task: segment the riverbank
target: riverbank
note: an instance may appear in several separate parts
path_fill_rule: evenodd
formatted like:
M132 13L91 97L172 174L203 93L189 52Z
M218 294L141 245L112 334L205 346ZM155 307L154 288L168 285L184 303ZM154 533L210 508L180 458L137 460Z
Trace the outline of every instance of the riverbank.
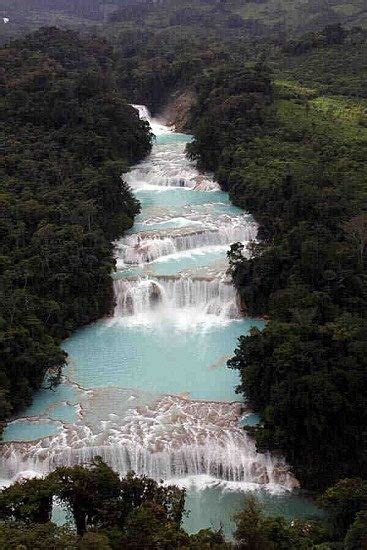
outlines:
M367 134L362 113L363 101L317 95L317 88L311 93L298 82L274 83L269 69L259 64L244 68L230 66L214 71L204 80L193 115L197 114L190 153L203 167L213 171L233 202L249 211L259 223L259 242L253 247L250 259L241 247L233 247L229 258L234 282L250 315L269 315L270 320L265 329L243 337L229 366L240 371L241 383L238 389L262 417L263 426L256 430L258 450L283 452L302 485L317 492L342 477L366 474L366 452L363 433L366 416L365 398L366 392L366 254L362 236L366 227L366 204L364 190ZM353 53L359 57L359 48L347 41L343 52L341 46L331 46L339 62L347 63ZM297 60L311 70L309 58L316 59L313 51ZM328 86L335 91L338 86L337 78L328 73ZM316 66L315 77L320 78ZM358 77L353 84L358 87Z
M106 43L100 40L98 53L91 46L91 41L81 39L74 33L53 28L39 31L28 37L1 48L4 72L6 111L3 116L7 147L4 174L1 185L1 307L0 428L7 418L32 403L33 393L44 385L54 385L59 381L66 357L59 343L79 328L111 312L111 271L114 266L112 241L132 226L134 217L139 211L139 204L121 179L121 173L148 153L151 147L151 136L145 123L140 120L135 110L124 102L113 83L104 76L103 62L98 55L104 53L106 61L111 53Z

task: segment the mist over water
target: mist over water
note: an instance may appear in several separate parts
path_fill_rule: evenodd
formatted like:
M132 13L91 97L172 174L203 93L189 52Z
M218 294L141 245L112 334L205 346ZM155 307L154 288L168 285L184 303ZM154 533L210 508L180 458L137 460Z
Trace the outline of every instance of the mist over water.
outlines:
M232 354L239 336L248 332L252 326L263 326L262 321L243 318L237 294L226 274L226 252L232 242L242 241L245 245L256 238L256 226L251 217L230 205L227 197L209 175L199 173L185 155L185 148L190 136L175 133L158 121L151 120L146 107L137 106L141 116L149 121L157 138L150 156L131 170L125 177L142 203L142 211L130 233L116 243L117 272L113 284L116 304L113 316L80 330L63 344L70 357L63 382L54 393L44 390L37 394L33 404L23 417L8 424L0 457L0 477L7 482L31 473L42 475L58 466L86 463L98 454L123 475L130 470L191 488L188 499L196 511L194 521L186 520L188 529L209 528L211 520L218 517L218 499L225 499L227 508L238 510L243 494L250 490L273 496L268 502L288 502L286 494L297 485L283 458L257 453L253 440L240 428L240 420L251 412L241 403L233 390L238 382L237 374L226 367L226 362ZM204 509L200 512L200 493Z

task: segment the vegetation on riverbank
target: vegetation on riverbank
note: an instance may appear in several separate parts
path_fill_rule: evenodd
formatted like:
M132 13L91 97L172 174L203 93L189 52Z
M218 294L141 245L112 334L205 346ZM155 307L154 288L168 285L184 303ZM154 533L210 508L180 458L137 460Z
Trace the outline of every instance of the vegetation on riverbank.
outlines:
M97 457L89 466L61 467L42 479L33 479L14 484L0 492L0 545L4 550L20 546L27 549L40 548L78 548L119 549L123 546L130 549L167 549L176 548L201 550L205 548L218 549L245 548L264 550L297 550L338 548L338 541L344 541L344 550L357 550L362 548L367 536L366 510L367 504L367 484L360 479L346 479L326 491L320 499L320 504L329 511L328 519L287 521L283 518L266 516L254 496L246 499L243 510L236 515L235 543L226 541L221 530L205 529L190 535L182 528L182 521L185 513L185 491L173 486L167 486L146 477L139 477L132 473L122 478ZM61 528L51 522L54 498L68 513L69 523Z
M228 190L234 203L253 213L260 224L260 242L252 246L253 257L248 261L242 254L242 245L233 245L229 256L232 275L249 315L269 314L271 320L263 331L253 329L251 336L241 337L235 357L228 364L240 371L242 382L238 389L262 416L262 426L257 429L258 448L283 452L302 484L308 488L320 489L342 477L367 473L367 455L365 429L367 418L367 337L366 313L367 309L366 260L367 222L365 183L367 176L367 123L364 99L347 95L339 70L343 60L349 72L352 52L358 53L352 87L361 93L364 71L357 72L361 47L366 52L366 36L360 32L357 49L346 33L337 27L334 32L324 31L330 43L317 41L310 46L308 36L306 54L294 53L293 48L286 46L281 57L272 61L276 69L288 64L290 75L302 75L302 65L309 67L303 80L284 80L273 83L266 66L259 64L243 69L226 67L212 73L200 84L198 104L193 112L195 140L189 151L204 167L214 171L224 188ZM320 95L318 88L325 90L318 65L313 68L316 82L312 83L310 57L323 56L328 47L342 55L337 58L338 71L324 76L332 95ZM298 66L288 58L297 56Z
M74 32L44 29L24 39L1 48L3 91L2 103L3 113L2 138L6 145L0 197L1 220L0 224L1 240L0 263L1 274L0 333L0 423L10 414L30 403L33 391L44 383L53 383L58 377L66 355L60 350L60 341L77 328L110 312L113 300L110 274L114 264L111 240L121 236L132 224L139 205L119 175L150 151L151 135L147 124L140 121L137 112L122 99L115 84L111 58L112 50L103 39L81 40Z

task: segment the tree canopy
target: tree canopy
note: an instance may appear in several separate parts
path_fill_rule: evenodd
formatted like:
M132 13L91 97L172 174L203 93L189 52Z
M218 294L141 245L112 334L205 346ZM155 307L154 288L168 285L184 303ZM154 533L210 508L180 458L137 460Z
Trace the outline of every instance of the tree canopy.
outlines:
M262 63L228 65L214 70L198 83L197 103L192 110L192 125L195 138L189 149L190 154L205 168L214 171L223 188L228 190L232 201L254 215L259 224L258 243L251 243L251 258L246 257L239 243L233 245L229 253L230 269L244 309L250 315L270 315L270 320L263 332L254 328L250 336L243 336L229 366L240 370L241 384L238 389L262 417L263 424L257 428L258 448L263 451L270 449L284 453L303 485L315 489L322 488L342 477L367 473L367 453L364 430L367 420L367 329L366 226L367 214L365 193L367 137L364 101L345 97L344 83L340 85L340 96L321 94L295 81L296 70L292 80L278 82L274 75L291 55L299 58L299 52L289 47L273 55L273 72ZM321 34L323 51L343 42L345 65L349 66L354 54L359 67L359 52L350 41L352 34L327 28ZM313 69L315 82L319 78L319 67ZM340 84L334 76L333 95ZM310 49L321 49L317 42Z
M123 100L115 84L111 47L102 39L81 40L74 32L48 28L1 48L0 52L3 68L1 77L4 85L2 135L6 144L0 192L1 221L0 266L1 298L0 311L0 421L30 402L33 391L43 384L54 384L66 359L60 348L60 339L69 335L75 328L109 313L113 304L110 274L114 267L111 240L120 236L131 226L139 205L120 175L150 150L151 136L148 125L140 120L136 111Z

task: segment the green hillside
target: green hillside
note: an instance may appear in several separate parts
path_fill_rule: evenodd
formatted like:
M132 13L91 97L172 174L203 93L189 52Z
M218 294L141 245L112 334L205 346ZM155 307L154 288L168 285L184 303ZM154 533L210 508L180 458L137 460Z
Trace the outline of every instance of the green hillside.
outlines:
M367 8L364 0L353 0L349 2L339 0L229 0L228 4L233 12L239 14L245 21L250 22L252 21L254 26L265 26L267 30L272 29L276 29L286 31L304 31L322 27L327 24L340 23L346 26L361 26L366 27L367 23Z
M210 35L213 31L221 37L230 36L234 37L277 35L281 33L300 33L321 28L327 24L339 23L346 27L361 26L367 28L367 10L364 0L353 0L349 3L338 0L230 0L223 1L213 0L163 0L159 2L152 0L75 0L71 3L67 0L2 0L0 8L0 17L9 17L9 22L0 26L0 40L4 41L10 37L47 25L53 25L61 27L75 27L81 30L101 27L113 31L114 27L127 26L151 29L165 29L174 27L202 29Z

